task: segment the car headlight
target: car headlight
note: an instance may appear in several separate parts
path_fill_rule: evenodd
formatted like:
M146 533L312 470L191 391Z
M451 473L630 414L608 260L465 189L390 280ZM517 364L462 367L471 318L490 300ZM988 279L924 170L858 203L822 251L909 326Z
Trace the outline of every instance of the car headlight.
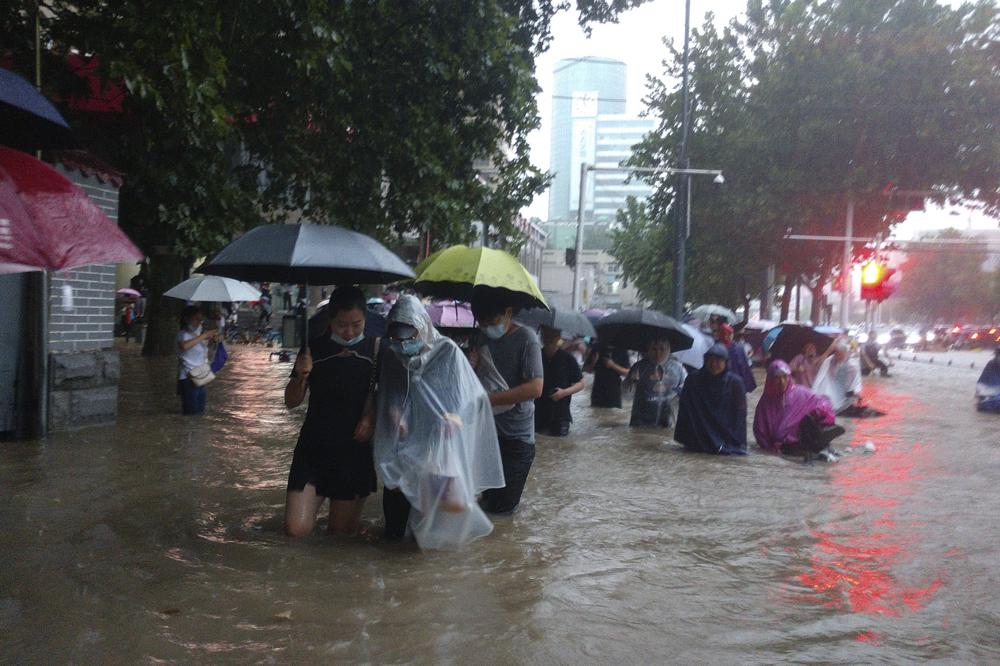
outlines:
M883 345L890 343L891 338L890 334L886 333L882 333L877 336L876 341L878 344Z
M857 340L859 344L864 344L868 342L869 338L869 337L867 333L859 333L857 336Z
M921 339L920 335L917 333L909 333L906 338L906 345L915 345L920 343Z
M927 332L925 336L925 340L928 342L932 342L936 340L936 336L934 332Z

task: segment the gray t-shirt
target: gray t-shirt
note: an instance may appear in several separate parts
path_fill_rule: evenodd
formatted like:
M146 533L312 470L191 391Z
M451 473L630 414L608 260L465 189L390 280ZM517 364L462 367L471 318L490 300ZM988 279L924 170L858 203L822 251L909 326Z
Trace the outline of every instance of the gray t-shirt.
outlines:
M541 347L538 337L532 330L522 327L517 327L498 340L486 340L495 366L510 388L518 386L529 380L544 377ZM494 417L499 436L520 440L529 443L534 443L534 400L527 400L516 404L512 409Z

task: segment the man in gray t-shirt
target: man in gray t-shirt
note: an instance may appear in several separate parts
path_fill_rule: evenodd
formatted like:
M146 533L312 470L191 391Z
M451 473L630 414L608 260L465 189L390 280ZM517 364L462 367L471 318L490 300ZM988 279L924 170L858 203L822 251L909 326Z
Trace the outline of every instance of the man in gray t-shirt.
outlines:
M472 308L480 327L487 339L487 344L495 366L510 389L489 394L492 406L514 405L511 409L495 416L506 484L504 488L484 491L481 502L484 510L494 513L509 513L516 509L534 457L534 400L541 396L543 387L543 370L541 346L537 336L534 332L513 323L513 309L505 303L492 300L474 298Z

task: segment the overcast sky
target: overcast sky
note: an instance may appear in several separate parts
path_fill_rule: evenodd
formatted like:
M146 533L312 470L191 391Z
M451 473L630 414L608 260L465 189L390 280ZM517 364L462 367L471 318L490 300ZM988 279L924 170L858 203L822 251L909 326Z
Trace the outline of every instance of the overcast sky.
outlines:
M680 47L683 38L684 0L654 0L623 14L618 24L594 26L589 40L577 24L575 12L561 12L553 21L553 41L549 50L537 59L537 75L541 90L537 99L542 126L529 136L533 164L543 169L549 169L551 116L552 72L559 59L591 56L615 58L627 63L627 113L639 115L643 110L647 75L660 76L664 70L662 64L667 52L662 38L673 38ZM998 228L997 221L962 209L953 215L952 211L935 209L924 213L912 213L904 224L897 226L896 238L908 238L917 231L949 227ZM707 11L714 14L716 24L726 23L745 8L745 0L692 0L691 21L693 28L702 25ZM536 216L545 220L548 208L547 193L543 193L523 212L527 217Z

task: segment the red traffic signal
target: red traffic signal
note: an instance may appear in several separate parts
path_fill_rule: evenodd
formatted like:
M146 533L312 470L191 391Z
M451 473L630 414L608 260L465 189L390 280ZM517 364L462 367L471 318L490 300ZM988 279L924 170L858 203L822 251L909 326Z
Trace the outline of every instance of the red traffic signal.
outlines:
M861 298L865 300L881 302L890 296L896 290L896 284L889 284L889 279L897 270L887 267L883 264L873 261L862 265L861 282Z

